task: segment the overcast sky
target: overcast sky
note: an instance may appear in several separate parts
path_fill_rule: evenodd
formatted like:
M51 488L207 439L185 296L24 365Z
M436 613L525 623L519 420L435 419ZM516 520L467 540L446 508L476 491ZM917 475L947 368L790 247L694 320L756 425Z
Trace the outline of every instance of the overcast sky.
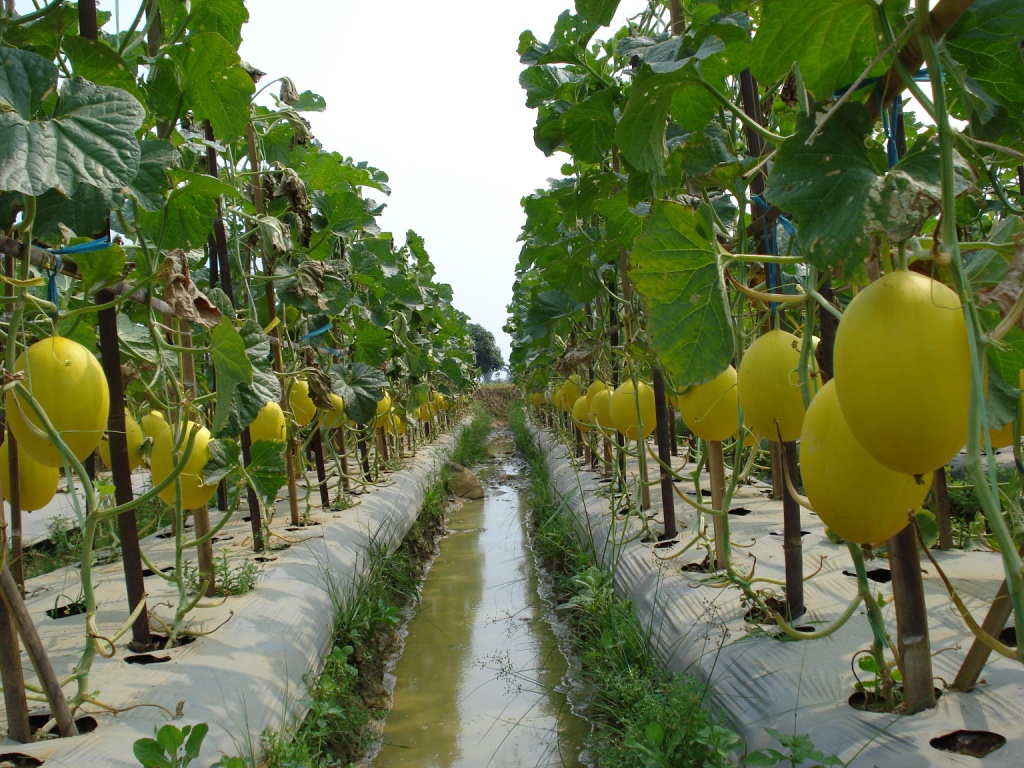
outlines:
M516 51L520 33L528 28L546 42L560 13L572 5L572 0L527 0L498 4L469 0L368 2L299 0L247 0L250 19L243 31L242 57L272 78L287 74L300 90L311 89L327 99L327 111L308 116L324 147L370 163L389 174L392 192L380 222L402 244L409 228L423 236L440 281L453 285L455 306L494 334L507 362L510 342L502 331L511 292L523 218L518 201L558 174L565 155L546 158L533 144L534 111L525 108L525 93L517 83L521 68Z

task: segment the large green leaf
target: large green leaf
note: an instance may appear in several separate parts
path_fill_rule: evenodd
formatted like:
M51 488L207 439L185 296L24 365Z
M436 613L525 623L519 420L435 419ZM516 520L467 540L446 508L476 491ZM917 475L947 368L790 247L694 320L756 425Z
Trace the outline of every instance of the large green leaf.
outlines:
M616 129L616 142L634 170L659 175L664 174L668 148L666 142L666 122L669 112L686 130L698 130L706 124L717 108L717 103L702 83L702 62L707 61L708 83L720 80L722 65L714 63L713 57L723 52L724 46L719 38L708 37L693 55L676 58L681 43L675 38L652 49L645 64L634 78L627 103Z
M202 173L192 173L177 169L168 171L171 181L172 190L164 210L153 213L143 212L141 221L149 236L156 240L162 235L161 245L165 250L175 248L190 249L202 247L211 231L217 214L216 197L221 196L237 197L239 193L234 186Z
M708 216L680 204L666 201L652 203L650 221L643 235L638 239L630 256L631 272L638 292L644 297L648 312L648 328L652 345L672 379L680 386L704 383L726 368L735 354L731 318L720 265L714 250L714 230Z
M762 20L752 44L750 68L757 79L765 83L778 82L798 61L806 87L818 101L828 100L835 91L854 82L864 68L879 52L874 25L875 5L863 0L765 0L762 4Z
M577 13L579 16L596 25L605 26L609 25L613 19L615 13L619 4L619 0L576 0L575 5Z
M116 87L125 90L141 102L143 97L138 85L134 69L112 48L104 42L91 40L80 36L67 36L63 42L63 49L71 63L74 75L99 85Z
M249 17L243 0L194 0L191 4L191 11L188 22L188 28L193 34L199 32L215 32L223 36L236 51L242 42L242 27Z
M800 241L807 256L816 264L825 268L844 260L860 262L868 255L870 238L864 227L866 210L876 182L885 168L885 154L879 145L866 141L873 124L866 111L858 104L846 104L837 111L810 145L805 142L821 117L820 112L798 118L796 133L781 144L765 192L767 198L782 209L795 215L798 221Z
M547 65L537 65L524 70L519 77L520 86L527 92L526 106L531 108L535 108L550 100L555 99L563 85L573 81L574 77L563 68Z
M253 367L247 356L245 343L229 319L225 316L212 331L211 357L216 375L216 406L212 429L215 434L219 434L226 424L231 410L237 387L241 384L251 384L253 379Z
M616 122L614 112L616 96L614 91L607 89L597 92L584 101L571 107L562 116L564 134L574 157L578 160L590 163L600 163L611 149L614 142Z
M246 469L246 473L259 497L268 505L273 503L279 490L287 483L287 469L283 451L283 441L260 440L252 443L250 450L250 461Z
M359 363L353 363L348 365L336 364L331 367L332 387L333 392L344 400L346 416L357 424L365 424L376 415L377 403L383 396L387 381L383 374L375 368Z
M218 33L208 32L194 35L171 49L169 55L175 62L182 97L197 120L209 119L217 140L230 141L242 135L248 122L250 102L254 92L254 82L242 67L237 52L227 40Z
M282 390L279 380L273 371L270 360L270 339L263 331L258 322L250 320L244 323L238 333L243 343L246 357L251 368L251 381L243 381L237 384L235 395L227 412L223 426L219 431L215 431L215 438L238 436L244 428L253 422L258 412L268 403L281 401Z
M82 276L82 288L86 296L90 296L96 290L121 280L126 262L126 253L120 245L113 244L108 248L76 255L74 259Z
M141 154L138 171L134 179L127 186L126 191L136 199L145 211L159 211L166 203L169 186L167 172L179 159L179 151L168 140L146 139L140 142Z
M946 37L945 44L951 56L966 69L970 83L980 87L981 93L996 100L1002 105L1004 117L1010 121L1010 127L1018 133L1024 130L1024 60L1020 46L1024 33L1024 4L1017 0L975 0ZM964 101L971 101L971 94L965 92ZM983 111L980 116L986 118Z
M933 132L925 132L901 161L886 172L886 158L881 146L869 139L873 121L859 104L846 104L836 111L810 145L806 141L821 117L821 111L799 118L796 133L781 145L765 193L770 201L796 217L800 242L808 259L823 270L843 263L855 267L869 255L871 234L883 235L895 242L903 242L918 232L922 224L935 213L941 198L938 149ZM955 187L958 194L971 187L973 180L966 165L957 155Z
M114 199L115 190L95 187L82 183L70 197L54 189L48 190L37 198L37 208L33 231L33 235L44 242L59 243L64 239L64 227L78 235L87 236L106 234L110 223L110 211L118 206Z
M124 186L136 176L141 152L135 134L146 115L142 105L125 90L95 85L78 77L63 82L53 114L35 120L40 101L56 84L56 71L50 63L31 53L0 47L0 189L37 196L52 188L69 195L81 184L104 188Z

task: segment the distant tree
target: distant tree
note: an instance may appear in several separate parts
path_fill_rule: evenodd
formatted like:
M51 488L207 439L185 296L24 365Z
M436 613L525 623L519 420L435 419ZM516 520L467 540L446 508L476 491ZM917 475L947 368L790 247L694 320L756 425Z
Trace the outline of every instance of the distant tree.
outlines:
M476 323L469 323L468 327L474 343L476 363L485 379L489 380L494 373L506 367L505 361L492 333Z

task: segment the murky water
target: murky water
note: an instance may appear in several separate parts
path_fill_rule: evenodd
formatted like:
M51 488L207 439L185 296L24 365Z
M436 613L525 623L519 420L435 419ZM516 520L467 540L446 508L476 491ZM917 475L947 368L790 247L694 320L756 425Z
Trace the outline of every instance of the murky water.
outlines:
M375 767L412 766L420 768L534 768L561 766L581 768L577 755L588 724L572 714L559 687L566 668L551 629L545 621L531 554L525 547L525 510L520 510L519 494L509 480L519 470L511 458L501 457L489 468L476 468L487 491L484 501L467 503L450 516L451 535L440 542L440 553L424 584L421 604L409 626L403 655L395 669L394 707L387 720L382 748L374 763ZM502 450L507 446L493 445L491 450Z

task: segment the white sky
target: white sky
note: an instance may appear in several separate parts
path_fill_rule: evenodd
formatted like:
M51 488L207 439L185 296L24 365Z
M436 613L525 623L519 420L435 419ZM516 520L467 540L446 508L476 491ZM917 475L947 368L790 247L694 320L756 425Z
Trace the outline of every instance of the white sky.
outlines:
M242 57L272 78L287 74L300 90L316 91L327 100L327 111L306 115L324 147L372 164L389 174L392 192L379 222L401 245L409 228L423 236L440 281L453 285L455 306L494 334L507 362L510 341L503 331L520 246L517 241L524 220L518 201L558 174L564 155L547 158L533 145L534 111L525 107L525 93L517 82L522 68L516 52L520 32L528 28L546 42L558 16L573 0L523 0L495 5L472 0L374 2L297 0L247 0L250 19L243 31Z

